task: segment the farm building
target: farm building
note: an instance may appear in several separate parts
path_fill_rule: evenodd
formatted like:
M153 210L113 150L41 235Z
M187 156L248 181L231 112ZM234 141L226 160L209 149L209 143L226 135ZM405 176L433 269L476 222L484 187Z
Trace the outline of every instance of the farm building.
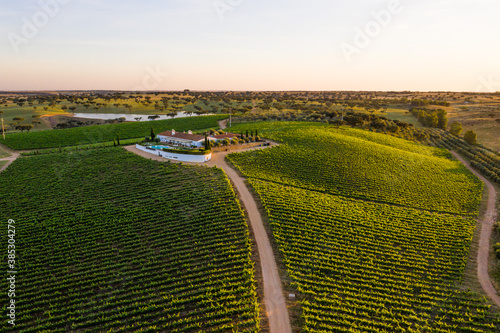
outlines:
M199 148L203 146L205 137L204 135L197 134L193 134L191 130L186 133L182 132L176 132L173 128L172 131L166 131L159 134L157 136L160 140L160 142L175 145L189 147L195 146L195 147ZM208 136L208 139L215 142L220 141L227 139L232 139L236 137L240 138L238 134L230 133L226 133L222 134L217 134Z
M176 132L173 128L172 131L166 131L161 133L157 135L157 138L160 139L160 142L181 146L189 147L194 146L199 148L203 146L205 138L205 136L203 135L192 134L189 130L188 133L180 132Z

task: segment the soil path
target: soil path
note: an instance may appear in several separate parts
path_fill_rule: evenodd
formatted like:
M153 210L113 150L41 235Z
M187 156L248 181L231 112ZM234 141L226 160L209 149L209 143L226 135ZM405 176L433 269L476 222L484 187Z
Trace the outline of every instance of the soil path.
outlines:
M12 155L2 158L0 158L0 161L7 161L7 162L4 166L0 168L0 172L4 171L7 167L15 161L20 155L20 153L12 150L6 146L2 144L1 146L3 150Z
M291 333L292 331L288 311L283 293L279 274L273 251L258 208L254 198L245 184L245 179L242 177L226 163L225 158L229 152L212 153L212 158L209 162L202 164L211 167L216 166L223 169L234 185L235 189L239 193L241 201L247 213L256 241L259 254L263 277L264 293L264 301L266 308L271 333ZM146 158L166 162L167 159L139 150L133 146L127 146L126 149ZM246 150L263 149L267 149L270 147L254 147ZM196 164L190 163L182 162L185 164Z
M228 119L223 120L218 122L220 127L222 130L226 128L227 127Z
M488 260L490 249L490 241L494 223L495 223L497 215L495 205L497 193L494 187L490 182L471 167L468 162L455 152L451 151L451 153L487 186L489 195L488 197L487 210L486 212L480 221L481 225L481 230L479 243L478 256L477 260L478 264L477 271L479 281L483 289L487 295L496 305L500 307L500 298L490 279L488 271Z
M229 153L223 153L213 154L212 160L207 162L207 166L216 166L222 168L233 183L247 212L250 223L256 239L259 254L263 277L264 293L264 299L271 333L291 333L292 331L287 308L281 285L281 281L272 248L266 231L263 224L261 215L257 207L257 203L245 184L245 179L239 176L237 172L226 163L225 156Z

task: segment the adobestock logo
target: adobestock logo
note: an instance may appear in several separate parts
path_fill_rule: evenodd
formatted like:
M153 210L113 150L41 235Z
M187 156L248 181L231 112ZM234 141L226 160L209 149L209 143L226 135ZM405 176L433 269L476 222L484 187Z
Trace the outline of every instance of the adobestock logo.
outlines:
M162 72L160 66L156 64L156 67L147 66L146 69L147 74L143 78L142 85L135 86L132 90L135 91L150 91L158 88L158 87L164 80L168 76L168 72Z
M244 0L227 0L223 1L219 0L217 0L213 2L213 4L214 8L220 20L220 21L224 21L226 13L229 11L234 11L238 6L242 4Z
M476 93L483 93L481 92L492 93L499 92L500 90L500 82L496 81L492 73L486 77L482 76L478 78L479 83L475 89Z
M365 25L363 29L359 27L354 27L355 34L352 43L341 42L340 48L347 62L351 64L353 56L361 53L363 49L364 49L370 45L372 41L382 33L384 29L392 23L393 17L399 14L403 11L403 6L399 0L390 0L387 6L387 8L379 11L372 11L371 14L373 20L368 21Z
M72 0L40 0L39 3L40 9L32 15L31 20L25 17L22 19L23 25L20 33L10 32L7 36L16 54L20 52L20 46L28 43L37 36L41 29L43 29L50 21L53 18L60 12L61 6L70 2Z

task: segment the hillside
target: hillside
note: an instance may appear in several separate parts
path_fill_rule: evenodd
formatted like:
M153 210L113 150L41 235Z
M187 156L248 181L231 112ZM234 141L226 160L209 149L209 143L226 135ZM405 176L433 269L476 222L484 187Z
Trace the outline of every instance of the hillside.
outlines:
M280 123L259 123L236 127L230 130L239 133L242 128L257 129L264 137L286 143L280 147L248 153L231 155L230 160L248 177L281 183L331 194L364 199L435 211L476 215L482 187L482 183L471 174L458 162L447 159L448 154L443 150L416 144L397 138L361 130L343 127L339 129L328 124Z
M476 215L483 185L464 168L443 151L378 134L326 125L301 123L252 123L233 127L230 131L257 130L261 136L283 142L283 146L263 151L232 154L227 157L246 177L261 201L290 282L300 301L301 314L295 325L305 332L492 332L500 329L498 317L480 295L456 288L461 283L475 227L474 219L468 215Z

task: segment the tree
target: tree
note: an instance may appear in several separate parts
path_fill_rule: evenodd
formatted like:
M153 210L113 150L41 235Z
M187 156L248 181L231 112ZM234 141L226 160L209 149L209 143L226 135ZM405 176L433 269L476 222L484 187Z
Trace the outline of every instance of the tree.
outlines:
M464 136L464 140L468 143L472 145L475 145L477 142L477 135L474 131L470 130L466 132L465 132Z
M21 130L21 132L25 132L23 131L26 130L29 132L34 126L30 124L28 125L20 125L16 126L16 129Z
M18 122L17 123L19 126L19 123L25 120L23 117L14 117L13 120Z
M438 127L439 119L437 115L436 114L432 114L427 117L428 124L427 122L428 127L436 128Z
M118 133L117 135L117 143L118 147L120 144L120 138Z
M151 125L151 131L150 135L151 137L151 141L152 139L153 141L156 136L154 132L153 128Z
M209 140L207 135L205 132L204 145L206 150L208 150L210 147Z
M460 122L455 122L451 124L450 133L456 136L459 136L463 130L462 125Z
M448 120L446 111L442 109L439 109L437 115L438 119L437 128L439 128L445 130L446 130L448 124Z
M335 120L331 123L337 126L337 130L338 128L339 130L340 126L348 124L347 123L347 122L343 120L337 119Z

